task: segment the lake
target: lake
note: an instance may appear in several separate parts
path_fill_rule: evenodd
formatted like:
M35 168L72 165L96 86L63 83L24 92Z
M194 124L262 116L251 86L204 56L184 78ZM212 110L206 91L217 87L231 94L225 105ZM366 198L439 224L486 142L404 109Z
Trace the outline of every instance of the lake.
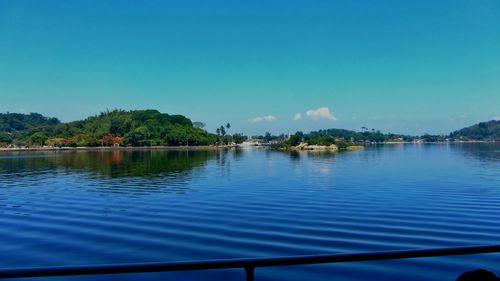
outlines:
M0 267L23 267L173 261L322 254L500 244L500 144L415 144L371 146L363 151L335 153L291 153L252 148L217 151L142 151L4 152L0 154ZM453 280L462 272L480 267L500 273L498 253L470 256L390 261L256 269L256 280ZM244 270L209 271L102 276L98 280L244 280ZM95 280L97 277L70 277L49 280Z

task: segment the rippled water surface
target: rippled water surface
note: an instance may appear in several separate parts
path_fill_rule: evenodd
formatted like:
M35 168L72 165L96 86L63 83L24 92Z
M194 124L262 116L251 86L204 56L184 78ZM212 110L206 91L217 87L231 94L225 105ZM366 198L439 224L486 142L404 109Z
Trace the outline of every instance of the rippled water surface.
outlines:
M333 154L303 153L287 153L255 149L219 151L142 151L1 153L0 161L0 267L48 266L215 259L320 254L493 244L500 244L500 144L456 144L452 145L388 145L368 148L364 151ZM256 280L454 280L459 273L480 266L500 273L500 255L485 255L394 261L256 269ZM98 280L244 280L243 270L142 274L123 276L102 276ZM73 277L50 280L95 280L97 277Z

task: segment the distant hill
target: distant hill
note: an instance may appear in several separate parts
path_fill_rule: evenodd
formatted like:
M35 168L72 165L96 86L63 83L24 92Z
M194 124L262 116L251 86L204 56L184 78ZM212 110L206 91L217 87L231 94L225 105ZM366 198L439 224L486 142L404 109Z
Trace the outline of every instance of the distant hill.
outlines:
M18 113L0 113L0 147L6 144L10 144L18 139L23 138L37 132L44 131L57 125L61 122L56 118L49 118L37 113L24 114Z
M427 142L431 143L455 141L500 141L500 121L484 122L459 130L448 135L434 135L426 134L419 136L415 136L387 133L383 133L374 129L369 130L363 126L363 131L359 132L342 129L330 129L314 131L307 133L297 132L289 137L285 135L274 137L270 135L258 137L262 140L276 142L282 145L288 145L295 146L303 142L314 145L329 145L333 144L342 145L354 143L384 143L407 142Z
M313 131L307 134L304 134L302 138L306 141L319 138L324 140L338 138L349 140L356 142L382 142L405 141L417 141L422 140L426 142L442 142L450 140L453 141L465 141L478 140L489 141L500 140L500 121L491 120L493 121L484 122L453 132L448 135L431 135L427 134L420 136L413 136L389 133L385 134L378 131L365 129L365 131L359 132L341 129L332 129Z
M0 113L0 131L5 132L13 133L20 132L31 132L44 129L46 127L56 125L61 122L56 118L49 118L37 113L24 114L16 113Z
M451 133L450 137L457 140L500 140L500 120L491 120L493 121L483 122L461 129Z

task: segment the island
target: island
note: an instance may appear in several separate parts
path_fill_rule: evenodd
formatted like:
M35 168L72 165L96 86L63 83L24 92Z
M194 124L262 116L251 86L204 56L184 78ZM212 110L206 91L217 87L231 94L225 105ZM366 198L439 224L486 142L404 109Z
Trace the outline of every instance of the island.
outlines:
M215 133L209 133L204 129L205 125L201 122L194 122L182 115L172 115L153 110L138 110L126 111L118 109L101 113L82 120L64 123L55 118L46 117L38 113L25 114L15 113L0 114L0 147L21 148L37 148L46 147L63 148L124 147L165 147L188 146L193 147L224 146L243 143L247 138L241 134L228 134L231 127L229 123L220 126Z

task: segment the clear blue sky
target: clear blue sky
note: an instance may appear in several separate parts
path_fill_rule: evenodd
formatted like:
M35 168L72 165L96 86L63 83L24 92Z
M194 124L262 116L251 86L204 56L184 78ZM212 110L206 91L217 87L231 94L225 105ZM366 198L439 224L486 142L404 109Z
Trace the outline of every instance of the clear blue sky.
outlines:
M136 109L154 108L163 112L183 114L195 121L206 122L210 131L222 123L231 122L235 131L251 134L269 131L275 133L333 127L359 130L363 126L389 132L414 133L444 133L481 121L500 117L500 0L402 1L233 1L52 1L0 0L0 112L37 112L66 121L80 119L109 108ZM313 111L325 106L336 119L321 111ZM301 113L300 120L293 120L296 113Z

